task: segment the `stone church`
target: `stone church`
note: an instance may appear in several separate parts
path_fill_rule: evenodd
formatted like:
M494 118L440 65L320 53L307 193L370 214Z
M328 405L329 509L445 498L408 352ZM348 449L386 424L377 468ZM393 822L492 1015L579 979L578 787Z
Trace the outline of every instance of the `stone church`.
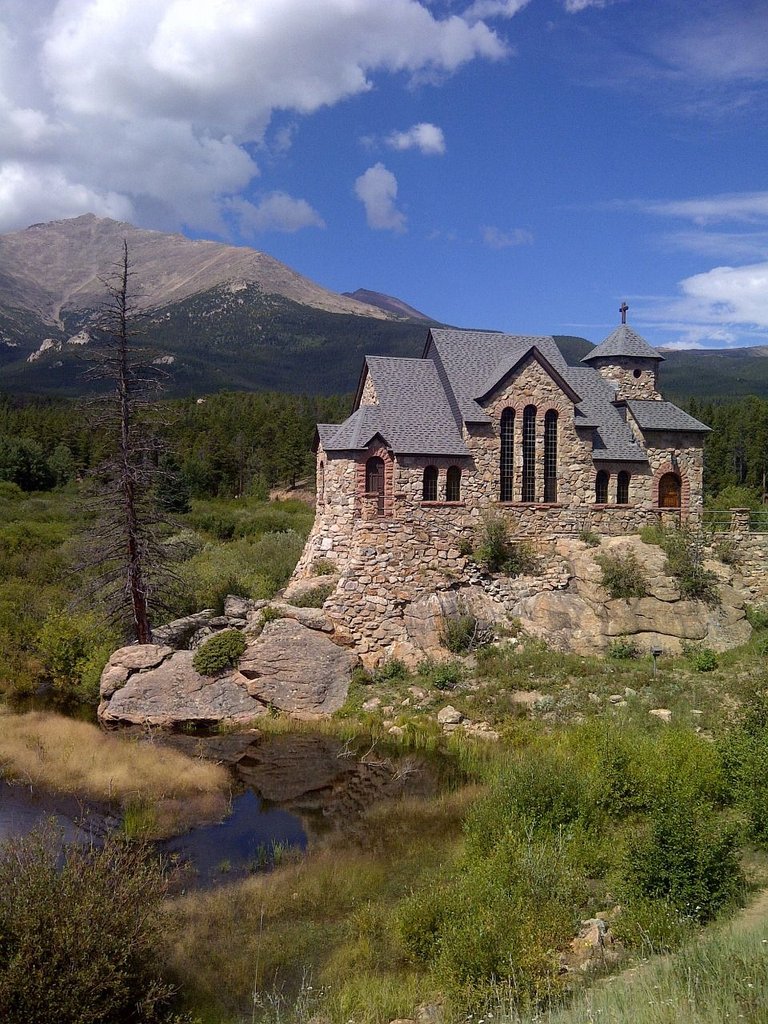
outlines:
M663 398L658 389L659 366L664 357L626 323L626 306L622 306L622 323L576 367L567 364L552 337L431 328L421 358L366 357L351 416L342 423L317 425L317 519L298 570L307 572L311 560L324 556L344 567L360 526L386 528L390 543L400 543L417 532L428 546L469 534L489 510L507 518L510 534L550 538L590 530L607 536L630 532L665 515L683 519L699 517L702 506L703 440L709 428Z

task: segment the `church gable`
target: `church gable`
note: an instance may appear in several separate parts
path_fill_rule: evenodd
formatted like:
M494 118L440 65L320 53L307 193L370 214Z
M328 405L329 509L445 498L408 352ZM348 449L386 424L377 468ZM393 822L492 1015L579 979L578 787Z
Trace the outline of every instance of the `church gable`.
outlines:
M521 413L526 406L532 405L557 409L561 413L569 413L572 418L574 405L580 401L580 397L558 371L534 347L509 367L503 367L500 375L490 387L485 387L482 393L477 395L477 400L486 413L493 417L506 407L514 408Z

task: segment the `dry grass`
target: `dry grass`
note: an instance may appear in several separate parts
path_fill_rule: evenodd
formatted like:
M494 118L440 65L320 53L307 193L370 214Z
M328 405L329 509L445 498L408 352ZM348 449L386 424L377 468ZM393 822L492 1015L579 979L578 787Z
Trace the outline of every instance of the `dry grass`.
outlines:
M152 808L152 824L149 830L153 837L172 834L197 821L214 820L226 811L229 792L229 775L223 767L135 737L125 738L101 731L97 726L45 712L22 714L0 713L0 772L4 777L55 792L72 794L84 799L114 804L124 809L131 806L144 805Z

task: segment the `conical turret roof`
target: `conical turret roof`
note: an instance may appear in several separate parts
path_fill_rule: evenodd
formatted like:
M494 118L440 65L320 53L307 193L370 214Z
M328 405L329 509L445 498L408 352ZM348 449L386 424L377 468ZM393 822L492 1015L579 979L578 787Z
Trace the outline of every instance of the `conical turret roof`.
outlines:
M650 359L661 361L665 358L626 323L622 323L601 343L586 356L582 358L582 362L589 363L597 359L605 358L626 357L634 359Z

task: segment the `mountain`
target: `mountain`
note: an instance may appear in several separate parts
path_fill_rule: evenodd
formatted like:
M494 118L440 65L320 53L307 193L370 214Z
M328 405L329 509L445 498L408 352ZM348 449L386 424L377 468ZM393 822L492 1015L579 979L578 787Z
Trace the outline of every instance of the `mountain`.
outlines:
M76 394L86 389L82 376L95 320L107 297L105 284L121 255L123 240L128 243L137 306L146 313L141 341L169 371L170 392L180 394L231 388L254 390L270 388L321 393L351 390L357 381L362 356L367 350L399 355L415 355L424 343L425 329L422 314L411 315L327 290L261 251L135 228L131 225L87 215L0 236L0 388Z
M666 399L682 403L690 398L724 400L751 395L768 397L768 345L728 349L658 349L664 360L660 366L660 387ZM584 338L568 336L555 336L555 340L568 364L576 365L594 346Z
M376 307L384 311L400 316L427 321L434 323L435 321L398 298L374 291L360 288L353 292L345 292L341 294Z

